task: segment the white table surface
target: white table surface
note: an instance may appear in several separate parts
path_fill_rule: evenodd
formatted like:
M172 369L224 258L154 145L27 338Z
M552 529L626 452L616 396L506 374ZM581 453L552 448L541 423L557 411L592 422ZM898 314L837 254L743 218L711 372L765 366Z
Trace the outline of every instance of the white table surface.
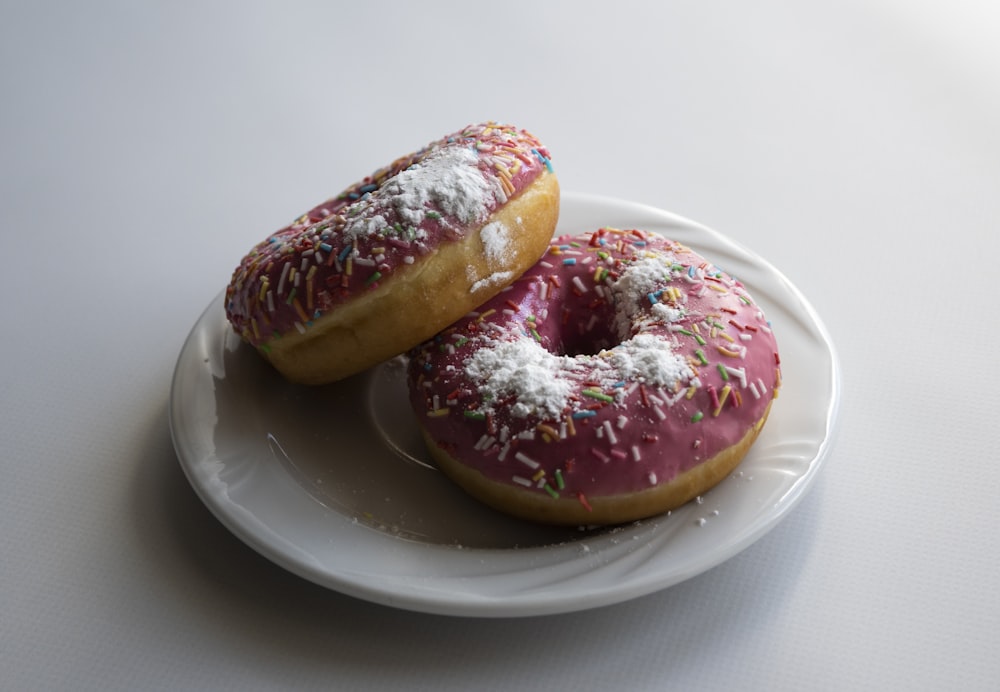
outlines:
M505 689L872 689L1000 689L1000 463L1000 387L990 364L999 336L994 260L1000 247L1000 12L992 2L794 2L758 3L537 3L464 4L334 3L2 3L0 25L0 191L2 359L0 369L0 688L14 690ZM167 402L173 365L189 329L249 246L300 212L393 158L474 120L505 119L531 130L550 146L563 189L618 197L672 210L734 237L779 267L811 300L836 342L843 373L843 394L836 445L813 489L777 528L733 559L677 586L622 604L564 615L505 619L458 618L396 610L322 589L277 567L231 535L200 502L182 473L168 431Z

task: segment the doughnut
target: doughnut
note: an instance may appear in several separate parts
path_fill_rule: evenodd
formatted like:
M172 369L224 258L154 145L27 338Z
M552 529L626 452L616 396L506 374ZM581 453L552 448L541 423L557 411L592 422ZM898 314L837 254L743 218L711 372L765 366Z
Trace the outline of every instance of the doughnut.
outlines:
M225 292L225 311L234 330L291 382L321 385L340 380L407 351L444 328L512 282L542 256L552 238L558 217L559 188L548 150L533 135L509 125L488 122L467 127L400 158L294 220L253 247L236 268Z
M698 497L733 472L761 431L782 380L775 336L759 307L742 284L685 246L647 231L604 228L581 235L555 238L542 259L505 290L410 352L407 377L410 401L431 457L445 474L479 500L513 516L549 524L588 526L616 524L661 514Z

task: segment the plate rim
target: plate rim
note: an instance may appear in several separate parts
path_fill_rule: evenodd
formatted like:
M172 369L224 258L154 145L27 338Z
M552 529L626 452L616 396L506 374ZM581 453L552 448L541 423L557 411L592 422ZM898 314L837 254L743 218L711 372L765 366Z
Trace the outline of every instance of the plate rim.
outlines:
M432 614L484 617L514 617L566 613L618 603L670 587L700 574L734 557L772 530L797 506L814 482L833 447L841 400L841 370L836 348L822 319L799 289L778 269L738 241L702 224L675 213L652 206L613 197L571 191L562 193L562 204L583 207L588 205L606 210L604 215L645 216L660 223L690 227L740 251L774 278L798 301L796 308L806 317L828 355L829 363L828 383L830 396L824 408L822 437L806 472L794 481L774 504L765 521L755 521L747 530L738 532L712 553L712 558L686 570L676 571L668 577L657 573L641 575L614 588L588 592L585 596L543 589L505 598L488 597L441 588L423 588L413 584L397 584L391 590L341 572L332 573L307 560L295 558L260 532L250 528L208 488L197 467L207 459L188 459L181 437L177 412L182 367L199 327L221 303L220 294L216 295L202 311L183 342L172 377L167 410L171 438L182 470L201 501L230 532L265 558L304 579L347 595L383 605ZM529 551L544 551L551 555L558 549L569 552L567 544L547 547L517 548L522 555ZM461 552L473 559L482 554L495 554L497 549L463 548ZM420 543L422 549L455 551L454 547ZM556 235L566 232L557 226Z

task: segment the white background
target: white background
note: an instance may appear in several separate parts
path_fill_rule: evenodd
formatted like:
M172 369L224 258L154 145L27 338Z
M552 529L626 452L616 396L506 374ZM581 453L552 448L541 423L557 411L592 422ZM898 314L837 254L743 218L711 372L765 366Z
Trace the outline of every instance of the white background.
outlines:
M0 688L27 689L519 689L997 689L1000 684L1000 541L996 527L1000 489L995 265L1000 201L1000 11L990 2L517 2L499 3L0 3L0 345ZM230 535L201 504L181 473L170 439L166 409L173 364L190 327L252 243L375 168L469 122L502 119L533 131L550 147L563 189L614 196L672 210L718 229L765 257L794 281L822 316L839 350L844 382L838 439L816 486L778 528L731 561L673 588L623 604L569 615L493 621L423 615L365 603L312 585L271 564Z

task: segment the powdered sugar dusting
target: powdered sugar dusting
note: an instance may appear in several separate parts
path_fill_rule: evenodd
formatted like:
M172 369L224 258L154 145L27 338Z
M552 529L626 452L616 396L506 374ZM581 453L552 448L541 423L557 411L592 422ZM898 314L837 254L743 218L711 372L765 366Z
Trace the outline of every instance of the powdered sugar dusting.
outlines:
M665 253L654 257L641 258L635 261L613 282L609 286L616 303L615 329L620 339L624 340L631 336L632 325L643 304L650 305L647 296L667 284L673 256ZM679 319L682 314L678 309L668 321ZM661 319L669 315L660 314Z
M344 211L350 220L343 231L346 236L355 237L379 233L389 225L383 211L393 210L402 222L416 227L424 220L429 209L433 209L465 225L485 218L491 205L496 199L496 189L484 176L478 166L479 156L469 148L448 147L436 152L390 179L368 199L363 198ZM352 209L356 210L357 216L351 218Z
M509 282L513 275L511 271L503 271L501 272L495 272L484 278L474 282L470 287L470 293L474 293L484 288Z
M649 308L654 317L659 320L666 323L678 322L684 315L684 311L679 308L674 307L661 303L656 303Z
M626 298L630 302L634 302L652 292L666 283L670 266L673 260L672 256L665 254L639 259L629 265L619 278L612 285L612 290Z
M487 261L491 267L503 263L508 259L516 256L516 250L511 240L508 228L501 221L494 221L484 226L481 230L481 236Z
M673 387L677 382L691 379L695 375L684 358L674 351L669 341L651 334L640 334L620 344L610 351L611 362L625 380L637 380L651 385Z
M582 377L602 387L609 388L622 381L642 382L654 386L671 388L694 377L694 373L684 358L674 351L669 341L655 334L640 334L597 356L580 355L572 356L552 354L532 339L519 334L508 334L501 338L480 337L484 342L464 364L465 374L476 382L486 410L492 410L493 402L504 399L515 417L522 418L533 415L551 419L557 418L568 410L579 410L579 401L574 401L574 395L584 386Z
M579 370L579 364L571 357L554 355L530 339L516 339L512 341L493 341L476 350L464 365L467 375L479 383L479 389L487 407L498 399L512 396L515 400L511 407L511 413L516 417L523 418L533 414L549 418L557 418L567 406L569 398L575 387L570 375Z

